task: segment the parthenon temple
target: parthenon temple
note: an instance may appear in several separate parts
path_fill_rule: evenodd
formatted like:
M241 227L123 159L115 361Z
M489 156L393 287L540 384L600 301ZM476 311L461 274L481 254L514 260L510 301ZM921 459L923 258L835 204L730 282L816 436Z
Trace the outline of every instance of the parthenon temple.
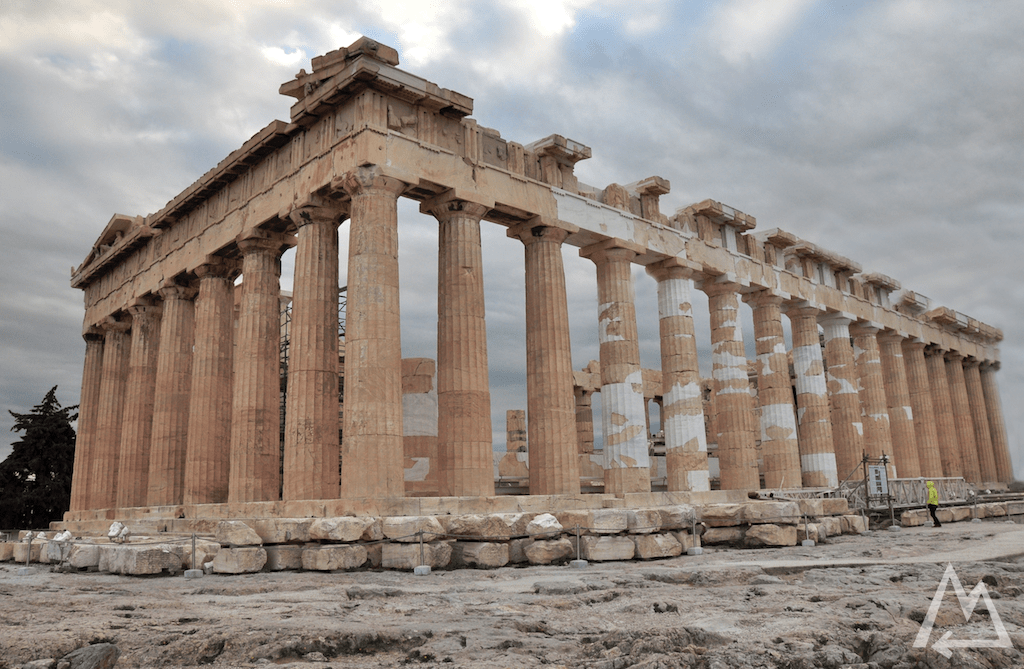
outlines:
M888 457L890 477L962 477L968 484L994 486L1013 479L997 383L1001 331L902 287L898 281L778 228L758 229L754 217L710 199L664 214L658 202L671 185L658 175L601 188L578 182L573 166L591 156L591 148L557 134L523 145L472 120L473 100L400 69L396 50L364 38L317 58L279 91L294 98L289 122L273 121L153 215L114 215L70 282L84 293L85 360L69 522L135 517L202 518L439 513L457 500L475 500L476 508L505 508L497 501L517 494L555 506L577 504L589 497L650 501L657 494L700 499L722 491L834 488L868 457ZM480 223L503 226L525 253L526 407L510 407L508 452L493 451ZM437 358L403 360L400 334L398 201L411 198L438 223ZM594 264L600 361L574 371L562 249L567 244ZM633 265L641 265L657 284L661 370L642 369L637 329L635 298ZM349 239L343 335L339 336L339 231ZM707 294L711 332L695 332L691 294ZM283 297L280 280L282 253L295 248L293 291ZM751 308L757 359L746 356L739 311ZM712 378L700 378L697 343L711 340ZM502 467L519 470L521 483L506 491L496 483ZM288 301L288 358L281 360L282 302ZM659 402L662 436L651 434L647 406ZM600 420L591 417L592 394L600 393ZM787 350L783 316L788 319L793 348Z

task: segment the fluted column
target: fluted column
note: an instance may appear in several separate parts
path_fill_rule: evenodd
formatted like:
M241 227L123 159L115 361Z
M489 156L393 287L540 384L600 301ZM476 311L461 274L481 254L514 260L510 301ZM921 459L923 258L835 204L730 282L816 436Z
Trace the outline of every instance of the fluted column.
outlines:
M592 398L595 391L577 387L574 391L576 411L577 445L579 454L591 454L594 450L594 434L593 421Z
M705 422L691 296L696 267L681 259L671 258L649 266L647 271L657 281L663 397L661 421L664 433L666 452L667 487L669 491L710 491Z
M851 326L850 330L854 338L854 355L860 387L861 418L864 428L864 448L870 457L879 458L885 453L890 459L887 469L889 478L895 478L897 474L892 458L893 452L886 397L878 343L876 335L881 328L865 323L858 323Z
M998 481L998 476L995 457L988 421L984 395L980 374L980 361L972 358L964 361L963 370L970 411L973 424L981 477L979 482L986 483L993 483Z
M963 356L954 350L946 354L945 363L953 412L954 421L965 480L971 483L982 483L978 453L970 407L968 399L963 367Z
M228 499L232 410L232 371L234 324L233 310L234 306L233 279L237 267L220 262L201 265L195 271L200 285L195 303L195 340L193 356L184 489L184 504L225 503Z
M129 322L109 319L103 324L104 338L103 367L97 421L95 454L90 469L89 499L85 509L109 509L115 506L117 498L121 427L130 353Z
M887 331L876 336L879 346L894 460L898 474L902 478L915 478L921 476L914 422L914 417L902 345L904 337L897 332Z
M567 301L561 246L569 231L537 224L533 226L525 225L508 231L525 243L525 257L527 392L530 494L579 494L579 469L575 433L575 414Z
M187 448L189 413L189 393L191 388L192 352L194 341L194 289L182 286L168 286L159 291L163 304L156 377L151 450L149 464L148 506L178 505L183 502L184 490L185 458Z
M722 490L756 490L760 488L755 437L756 421L747 373L747 363L738 313L738 285L705 281L701 288L709 297L714 387L716 395L716 421L718 452L720 468L720 486Z
M255 231L255 235L237 242L243 256L241 293L234 361L228 502L270 501L279 499L281 482L280 473L280 256L288 242L284 238L261 231Z
M914 420L915 437L917 448L920 475L924 477L943 477L943 471L930 383L924 354L925 344L923 340L903 340L904 361Z
M859 384L849 329L851 319L837 314L819 320L824 329L827 391L828 390L838 477L842 481L861 465L864 452L864 433L858 388Z
M980 373L993 447L996 463L998 481L1008 483L1015 479L1010 456L1004 420L1000 397L994 374L999 368L999 362L994 363L985 363L982 367Z
M141 304L128 308L132 318L129 364L121 437L121 445L119 459L119 481L116 505L119 509L147 505L149 464L154 408L161 309L157 306Z
M347 174L342 185L351 195L346 323L345 403L342 454L341 495L346 498L396 498L405 496L404 469L397 201L406 186L403 182L382 175L376 166L365 166Z
M789 358L787 353L782 320L782 297L766 291L745 295L745 300L752 306L758 379L758 400L761 412L760 421L761 450L766 488L802 488L801 456L796 415L793 403L793 388L789 372Z
M420 209L428 211L439 221L437 354L439 487L441 496L494 496L494 485L492 437L480 220L489 211L485 205L452 199L449 193L426 203Z
M650 462L648 452L648 433L636 321L635 294L631 270L636 251L617 240L611 240L581 250L581 256L588 257L595 263L597 270L599 337L601 372L602 427L604 438L604 491L621 496L626 493L650 491Z
M945 477L962 477L964 473L955 423L949 384L943 353L940 349L928 349L926 353L926 362L935 417L935 421L943 472Z
M339 256L338 227L346 214L342 209L329 206L304 206L292 212L290 218L297 227L297 233L290 332L284 442L283 500L338 498L339 489L338 300Z
M96 455L97 440L98 412L100 402L103 365L104 338L102 330L98 328L89 328L83 335L86 344L77 428L71 497L69 511L79 511L90 508L87 504L91 494L91 470L92 462Z
M801 308L795 306L786 310L791 322L793 343L793 359L799 418L799 441L803 486L808 487L834 487L838 485L838 471L824 363L818 329L819 308L809 306Z

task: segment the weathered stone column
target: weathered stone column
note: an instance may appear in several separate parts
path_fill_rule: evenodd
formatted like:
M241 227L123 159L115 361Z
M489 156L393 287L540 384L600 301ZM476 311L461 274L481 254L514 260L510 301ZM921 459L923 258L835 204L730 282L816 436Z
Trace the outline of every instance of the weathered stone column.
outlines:
M346 215L344 210L330 206L303 206L291 212L290 219L298 227L293 288L284 439L283 500L338 498L339 483L338 302L339 259L338 227Z
M963 362L963 371L977 449L981 479L981 483L993 483L998 481L998 476L986 408L979 367L981 362L976 359L970 358Z
M127 382L130 353L129 322L110 318L102 325L104 332L103 365L97 420L95 452L90 469L89 500L84 508L91 509L114 509L117 499L121 428L125 393Z
M1000 397L994 374L999 368L999 362L991 363L986 362L981 368L980 374L985 400L986 407L996 464L998 481L1008 483L1014 481L1014 475L1008 447L1008 443Z
M783 298L768 291L760 291L743 297L752 306L758 377L758 400L761 411L760 421L761 449L766 489L802 488L801 454L796 416L793 403L793 388L789 372L789 359L786 348L781 311Z
M494 496L494 486L492 437L480 221L489 209L484 205L453 199L450 192L422 204L421 211L430 212L439 222L437 355L438 363L438 446L440 496Z
M506 415L506 451L510 453L515 452L527 452L526 412L523 410L507 410Z
M140 304L127 309L132 316L131 337L131 346L123 416L119 462L119 481L116 505L119 509L147 505L149 466L160 328L160 307L146 304Z
M893 331L885 331L876 336L879 346L894 460L898 474L902 478L915 478L921 476L914 422L914 417L902 346L903 336Z
M905 339L903 343L905 369L913 414L920 475L924 477L943 477L943 471L940 450L927 367L924 354L925 342L919 339L913 340Z
M960 453L960 445L957 437L949 385L943 353L940 349L927 349L925 356L935 417L935 422L943 473L947 477L959 477L964 475L962 460Z
M195 271L199 282L198 295L195 302L195 339L193 357L184 489L184 504L225 503L228 499L232 410L232 364L234 344L234 292L233 279L238 267L220 261L199 266Z
M163 304L155 388L151 454L150 452L147 504L151 506L182 504L184 493L185 458L187 447L194 333L194 289L182 286L168 286L159 291Z
M69 510L73 512L88 509L91 485L91 466L96 454L97 443L98 411L100 402L103 361L104 338L102 330L94 327L87 330L83 335L86 345L77 428L71 497Z
M509 230L509 235L519 238L525 246L527 392L530 494L579 494L579 468L575 432L575 414L567 302L561 245L569 233L563 229L528 223Z
M838 477L842 481L861 465L864 452L863 426L858 388L859 384L849 330L851 319L841 314L834 314L820 321L824 329L827 391L828 390Z
M747 363L738 313L738 285L730 283L715 283L706 280L700 289L709 296L709 302L713 363L713 377L716 396L716 420L718 452L720 468L720 486L722 490L758 490L760 486L754 429L756 425L753 400L747 375Z
M646 421L646 404L643 394L643 381L640 363L635 307L635 292L631 270L636 251L629 242L613 239L580 250L580 255L591 259L597 267L598 310L601 375L602 424L604 439L604 491L621 496L626 493L650 491L650 467Z
M786 310L791 322L793 343L793 359L799 418L799 441L803 486L808 487L836 487L839 481L826 377L818 328L819 308L794 306Z
M888 476L894 479L897 475L893 458L893 453L886 397L878 343L876 336L881 328L867 323L855 323L850 329L854 339L854 354L860 388L860 397L862 417L864 428L864 447L870 457L879 458L884 454L889 456Z
M954 421L965 480L971 483L982 483L978 453L970 407L968 399L963 367L963 356L955 351L949 351L945 357L945 363Z
M343 433L341 495L346 498L399 498L405 495L404 470L401 342L400 324L397 199L407 186L404 182L382 175L377 166L367 166L348 173L342 184L351 196L346 329L345 409Z
M243 256L241 292L233 377L229 487L228 502L270 501L279 499L280 491L280 301L280 255L290 240L257 229L253 235L237 243Z
M594 452L594 436L592 402L594 391L583 388L574 388L576 409L577 445L579 454L589 454Z
M666 452L667 487L669 491L710 491L706 432L696 338L692 310L692 292L693 280L700 270L699 264L676 258L671 258L647 267L647 272L657 281L663 391L663 400L661 420L665 438Z

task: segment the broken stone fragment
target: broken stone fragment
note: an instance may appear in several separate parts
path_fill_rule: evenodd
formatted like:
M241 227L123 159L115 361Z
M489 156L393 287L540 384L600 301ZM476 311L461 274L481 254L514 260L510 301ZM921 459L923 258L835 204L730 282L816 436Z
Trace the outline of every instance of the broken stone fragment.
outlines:
M213 572L223 574L255 573L262 570L267 560L267 551L261 547L225 547L220 549L211 564Z
M795 525L783 525L767 523L753 525L748 528L745 535L745 542L751 546L795 546L797 542L797 529Z
M575 555L573 543L567 538L537 540L526 546L524 551L528 562L535 565L544 565L565 560Z
M401 544L387 543L382 545L382 567L388 569L411 570L418 566L424 565L429 566L433 569L446 567L451 560L452 548L448 542L432 542L422 544L423 555L421 560L419 544Z
M294 570L302 568L302 558L304 547L297 545L275 545L273 546L266 546L267 560L263 568L267 571L273 571Z
M556 535L562 531L563 527L553 514L543 513L534 517L527 526L526 533L532 536L552 536Z
M301 561L303 569L320 571L349 570L361 567L367 560L367 551L365 546L359 545L331 545L319 547L308 547L302 550Z
M366 532L377 526L377 533L379 533L380 520L370 517L347 517L314 518L309 528L309 541L355 542L363 539Z
M580 558L592 561L613 561L630 560L634 557L636 546L630 537L622 536L585 536L580 538Z
M445 533L444 529L434 516L398 516L384 518L382 524L382 531L384 536L394 541L405 542L419 542L421 538L425 542L431 542L444 537Z
M642 559L654 559L680 556L684 550L682 544L671 534L657 534L635 535L632 538L635 545L635 557Z
M219 544L227 546L258 546L262 545L263 541L259 535L248 525L240 521L222 521L217 524L215 535L215 539Z
M505 566L509 561L509 547L508 543L488 542L464 542L460 541L454 543L452 561L456 564L484 568L495 568Z
M638 509L627 511L627 529L632 534L649 534L657 532L661 529L661 523L662 515L659 509Z

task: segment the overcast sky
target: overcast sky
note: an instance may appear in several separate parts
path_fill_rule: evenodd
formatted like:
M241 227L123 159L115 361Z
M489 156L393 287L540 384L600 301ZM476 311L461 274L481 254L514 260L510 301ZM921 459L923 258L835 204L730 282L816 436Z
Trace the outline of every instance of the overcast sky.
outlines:
M662 198L663 213L711 197L757 217L759 229L779 227L899 280L904 287L1002 329L1000 387L1017 478L1024 478L1024 293L1019 256L1024 249L1024 13L1017 2L742 0L719 2L535 0L417 2L237 1L175 2L4 0L0 5L0 373L0 458L15 439L8 410L27 412L55 384L62 404L78 403L84 350L82 293L69 287L70 268L81 263L112 214L151 214L275 118L287 120L291 100L276 91L313 57L367 36L398 49L402 68L474 98L474 119L523 144L557 132L592 147L593 158L576 165L579 179L598 188L657 175L670 180L673 191ZM504 410L525 407L522 244L507 239L501 226L483 225L495 441L504 443ZM403 356L436 357L436 224L405 200L400 221ZM594 266L569 246L564 253L569 291L575 369L598 357ZM659 367L655 282L637 269L637 300L644 366ZM697 295L698 329L706 353L709 341L705 299ZM290 289L291 253L284 260L283 286Z

